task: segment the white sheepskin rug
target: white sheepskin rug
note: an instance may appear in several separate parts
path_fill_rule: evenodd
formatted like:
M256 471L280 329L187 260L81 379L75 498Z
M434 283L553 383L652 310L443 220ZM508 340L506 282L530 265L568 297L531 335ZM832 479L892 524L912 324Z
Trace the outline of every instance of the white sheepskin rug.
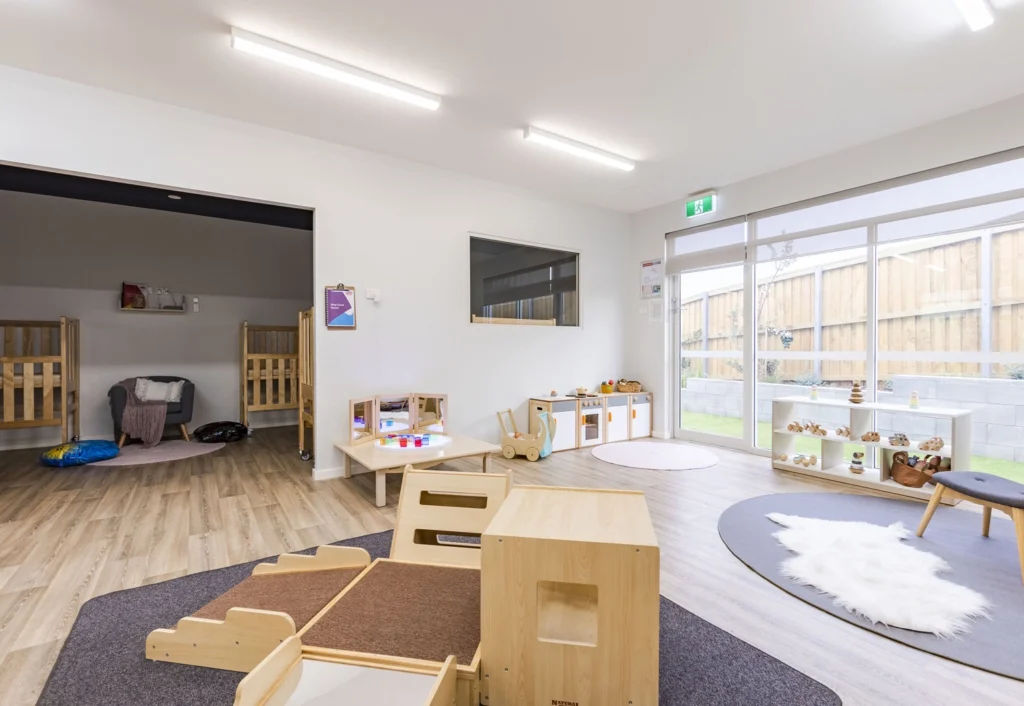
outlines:
M948 563L934 554L922 551L902 542L910 533L900 522L885 527L864 522L833 521L770 513L767 518L786 528L773 536L796 556L782 562L780 567L782 574L803 585L811 586L835 598L835 604L874 623L934 634L941 637L952 637L969 630L971 617L988 617L989 601L976 591L938 577L938 573L950 570Z

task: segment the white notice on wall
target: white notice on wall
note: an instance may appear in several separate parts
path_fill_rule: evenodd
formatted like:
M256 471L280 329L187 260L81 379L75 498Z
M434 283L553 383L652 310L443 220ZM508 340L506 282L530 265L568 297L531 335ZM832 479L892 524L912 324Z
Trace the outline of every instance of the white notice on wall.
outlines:
M663 317L664 306L662 301L658 300L659 301L651 301L648 316L648 323L662 323Z
M662 258L641 262L641 299L654 299L662 297L662 283L663 275Z

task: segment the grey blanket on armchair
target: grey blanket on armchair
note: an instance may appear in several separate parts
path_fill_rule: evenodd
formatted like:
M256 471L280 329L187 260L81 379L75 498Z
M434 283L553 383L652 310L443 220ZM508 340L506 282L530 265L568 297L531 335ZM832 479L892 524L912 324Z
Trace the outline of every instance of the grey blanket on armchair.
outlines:
M129 378L118 383L117 386L124 388L127 395L127 401L122 415L121 426L122 432L131 437L142 439L145 448L158 445L163 435L167 413L167 402L143 402L135 394L136 378Z

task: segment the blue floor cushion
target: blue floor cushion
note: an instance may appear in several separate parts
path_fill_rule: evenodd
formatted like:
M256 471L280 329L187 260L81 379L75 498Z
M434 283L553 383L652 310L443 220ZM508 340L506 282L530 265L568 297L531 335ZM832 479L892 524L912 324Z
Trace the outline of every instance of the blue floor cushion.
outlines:
M116 442L101 440L88 440L58 445L43 452L40 457L40 462L44 465L54 467L63 467L76 466L109 459L117 456L120 450Z

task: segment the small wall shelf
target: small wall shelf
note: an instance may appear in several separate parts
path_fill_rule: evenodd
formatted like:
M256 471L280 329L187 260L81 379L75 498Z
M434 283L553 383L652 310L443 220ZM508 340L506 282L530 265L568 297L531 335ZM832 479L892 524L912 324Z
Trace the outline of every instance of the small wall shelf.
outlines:
M914 455L936 455L951 459L951 470L970 470L971 426L969 410L929 407L912 408L908 406L867 402L859 404L836 400L812 400L806 397L793 397L773 399L772 414L772 466L777 470L798 473L921 500L929 500L934 488L930 485L920 488L910 488L895 482L890 475L893 455L900 450ZM944 439L945 445L940 451L922 451L917 446L923 439L910 439L910 446L894 446L885 439L875 442L860 441L861 435L876 428L875 412L890 414L949 419L952 432L951 438ZM807 419L808 415L797 414L797 406L837 408L848 410L851 438L840 436L830 429L826 436L791 431L786 428L791 421ZM865 467L863 474L856 474L849 470L849 462L845 460L844 447L847 443L877 450L877 468ZM821 442L818 463L809 467L778 459L778 455L785 454L791 458L796 454L796 437L807 437Z

